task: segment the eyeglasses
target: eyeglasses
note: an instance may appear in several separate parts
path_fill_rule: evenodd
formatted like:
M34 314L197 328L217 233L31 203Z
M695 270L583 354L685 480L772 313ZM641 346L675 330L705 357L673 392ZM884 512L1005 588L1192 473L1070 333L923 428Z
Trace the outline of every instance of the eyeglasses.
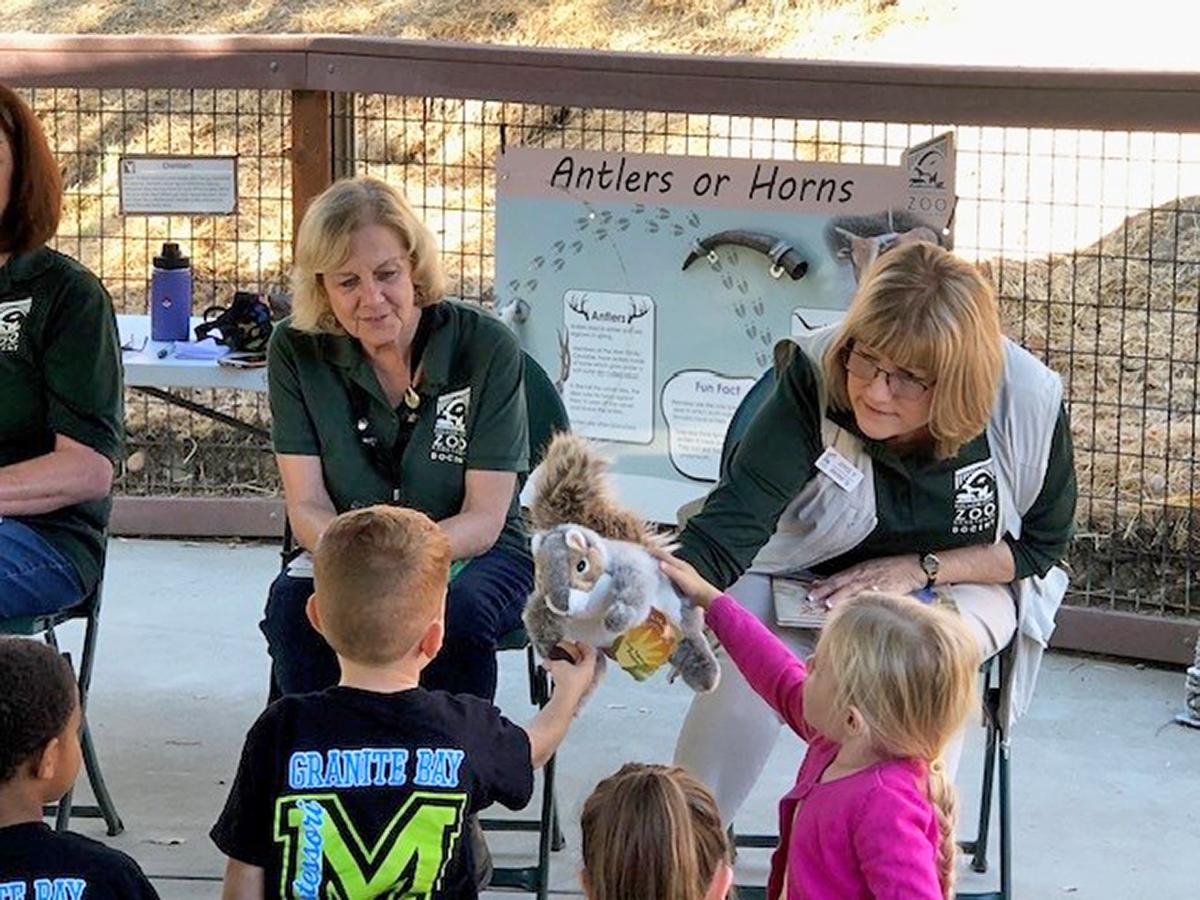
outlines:
M916 400L921 398L932 385L902 370L889 371L880 366L878 357L860 350L847 348L842 351L843 363L848 373L867 382L873 382L879 374L883 374L890 391L895 398L901 400Z
M131 336L126 339L120 346L121 351L126 351L139 353L143 351L147 344L148 340L147 336L142 335L139 343L137 343L135 338Z

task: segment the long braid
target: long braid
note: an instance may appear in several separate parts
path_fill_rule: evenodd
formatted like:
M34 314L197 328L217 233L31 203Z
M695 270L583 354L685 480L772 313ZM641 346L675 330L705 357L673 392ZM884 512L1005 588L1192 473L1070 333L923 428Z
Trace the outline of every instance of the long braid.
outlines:
M937 857L939 881L946 900L953 900L957 854L956 831L958 798L954 783L948 778L944 760L937 758L928 764L928 797L936 813L940 840Z

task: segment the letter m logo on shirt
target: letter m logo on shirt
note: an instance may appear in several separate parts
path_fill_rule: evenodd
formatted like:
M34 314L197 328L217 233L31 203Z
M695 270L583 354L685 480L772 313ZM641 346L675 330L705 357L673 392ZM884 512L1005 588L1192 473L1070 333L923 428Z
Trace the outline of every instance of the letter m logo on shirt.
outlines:
M367 900L371 898L427 898L438 888L463 830L464 817L468 799L465 793L414 792L382 831L373 847L368 847L347 814L340 798L335 794L288 795L277 799L274 840L282 852L280 897L302 900Z

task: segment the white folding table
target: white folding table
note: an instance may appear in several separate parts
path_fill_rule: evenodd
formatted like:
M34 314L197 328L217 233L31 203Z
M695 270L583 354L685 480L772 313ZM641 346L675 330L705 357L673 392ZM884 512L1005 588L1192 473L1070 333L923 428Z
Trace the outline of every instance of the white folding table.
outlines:
M238 368L221 365L215 359L199 360L177 358L176 351L181 342L157 342L149 339L150 324L148 315L121 314L117 316L123 359L126 385L144 393L262 438L269 439L269 430L239 419L169 390L183 388L208 388L243 390L262 393L267 391L267 368ZM202 319L194 316L191 322L191 335Z

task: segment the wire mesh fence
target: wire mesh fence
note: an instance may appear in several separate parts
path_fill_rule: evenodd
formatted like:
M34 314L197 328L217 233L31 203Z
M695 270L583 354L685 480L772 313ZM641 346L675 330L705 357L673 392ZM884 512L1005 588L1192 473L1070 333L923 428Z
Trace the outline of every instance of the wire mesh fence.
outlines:
M785 119L537 105L504 101L346 93L334 103L335 171L379 176L403 188L439 239L453 294L487 304L493 298L495 211L493 168L498 155L510 145L750 158L896 164L904 149L949 129L958 143L954 240L958 252L987 264L999 288L1007 332L1046 360L1064 379L1073 427L1080 489L1072 603L1098 607L1200 618L1194 584L1200 524L1196 521L1198 312L1200 297L1200 135ZM291 100L284 90L91 90L35 89L27 92L64 164L69 194L57 246L92 268L111 289L119 311L144 312L150 260L163 240L178 240L195 260L197 308L228 300L234 289L273 291L285 284L292 227L289 159ZM138 395L129 396L130 461L118 481L121 492L144 494L272 494L278 489L274 465L260 445L224 426ZM116 166L121 153L236 154L239 158L239 212L229 218L121 217L118 208ZM239 418L266 424L265 400L255 395L220 392L204 399Z
M165 241L177 241L193 265L193 312L228 303L237 289L271 292L283 288L290 256L292 210L289 160L291 93L284 91L234 90L164 90L36 88L22 92L38 114L63 166L65 197L56 247L93 270L111 292L118 313L146 313L151 262ZM116 489L127 495L275 493L278 487L274 463L260 442L240 431L131 389L126 395L127 459L117 475ZM238 209L232 216L122 216L118 187L119 160L124 154L234 155L238 157ZM269 418L264 397L244 391L190 391L192 398L242 421L263 426Z

